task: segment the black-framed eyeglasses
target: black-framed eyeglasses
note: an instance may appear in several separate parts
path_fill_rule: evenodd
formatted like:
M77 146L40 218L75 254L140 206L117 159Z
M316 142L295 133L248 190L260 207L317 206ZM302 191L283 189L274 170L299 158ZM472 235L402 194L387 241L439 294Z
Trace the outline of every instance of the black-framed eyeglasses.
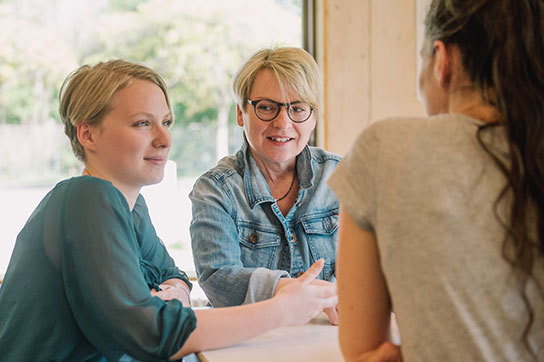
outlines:
M258 118L266 122L271 121L279 115L282 106L285 107L289 118L296 123L302 123L309 119L313 110L309 104L304 102L282 103L267 99L261 99L259 100L248 100L248 103L252 105L254 108L255 113Z

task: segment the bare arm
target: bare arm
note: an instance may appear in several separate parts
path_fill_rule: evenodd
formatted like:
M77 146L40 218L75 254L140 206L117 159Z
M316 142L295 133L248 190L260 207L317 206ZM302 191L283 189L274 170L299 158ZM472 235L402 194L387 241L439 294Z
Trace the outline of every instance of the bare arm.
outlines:
M197 326L181 350L171 357L171 359L178 359L189 353L223 347L243 341L271 329L282 326L304 324L317 315L323 309L337 304L336 294L328 292L311 284L323 267L323 260L319 259L302 277L296 279L297 283L292 283L284 288L275 296L271 299L248 305L195 311L197 319Z
M385 279L381 268L378 248L375 235L358 227L345 210L340 208L340 217L339 240L337 262L337 278L339 301L339 318L340 322L339 333L340 345L344 358L349 361L354 360L365 353L375 349L387 339L387 335L391 310L391 305Z

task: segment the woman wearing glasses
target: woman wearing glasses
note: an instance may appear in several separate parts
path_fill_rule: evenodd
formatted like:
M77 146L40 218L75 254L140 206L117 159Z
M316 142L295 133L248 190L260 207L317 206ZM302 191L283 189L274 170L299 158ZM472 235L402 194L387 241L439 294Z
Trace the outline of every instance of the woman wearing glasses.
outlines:
M244 130L244 144L235 155L220 160L217 166L207 172L198 179L191 193L193 217L191 228L192 246L199 282L213 306L221 307L254 302L270 298L310 267L314 261L324 257L325 264L320 276L314 283L326 289L334 290L338 208L338 201L325 182L338 163L341 157L307 145L311 133L315 127L322 89L322 79L316 61L305 51L298 48L283 47L258 51L241 68L235 76L233 87L237 103L237 122ZM335 308L325 310L332 324L338 323Z

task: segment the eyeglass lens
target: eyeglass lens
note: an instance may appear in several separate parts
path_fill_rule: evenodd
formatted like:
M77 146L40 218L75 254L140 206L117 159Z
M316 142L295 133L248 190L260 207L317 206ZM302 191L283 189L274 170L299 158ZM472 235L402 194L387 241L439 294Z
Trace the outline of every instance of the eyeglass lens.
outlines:
M255 111L257 116L261 119L267 121L274 119L278 115L280 111L281 106L275 103L268 100L259 100L255 106ZM293 122L302 122L308 119L310 115L312 110L309 104L302 102L298 102L291 104L287 107L288 115Z

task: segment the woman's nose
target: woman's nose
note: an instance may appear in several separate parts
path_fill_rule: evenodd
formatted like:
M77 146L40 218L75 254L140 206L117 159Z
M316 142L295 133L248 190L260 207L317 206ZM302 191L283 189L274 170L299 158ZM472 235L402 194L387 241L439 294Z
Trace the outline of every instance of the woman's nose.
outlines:
M161 126L156 128L154 136L153 145L156 147L165 147L169 148L171 145L171 133L169 128L164 126L161 123Z
M278 128L289 128L292 124L292 122L288 114L288 110L286 106L281 107L281 108L279 113L273 121L272 121L274 126Z

